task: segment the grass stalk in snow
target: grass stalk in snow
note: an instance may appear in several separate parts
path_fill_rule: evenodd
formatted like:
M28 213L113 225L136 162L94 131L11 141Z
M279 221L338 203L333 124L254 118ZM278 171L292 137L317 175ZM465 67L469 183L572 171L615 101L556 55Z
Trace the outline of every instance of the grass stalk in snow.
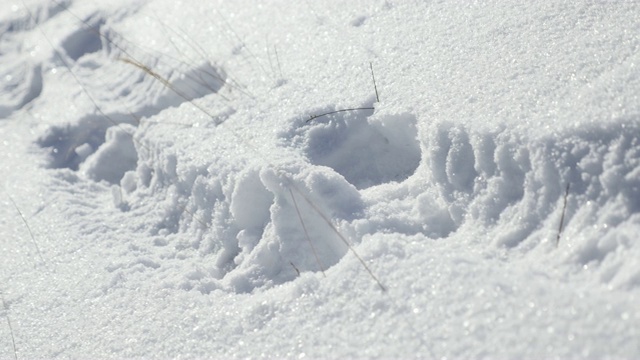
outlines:
M367 110L375 110L375 108L373 107L360 107L362 108L358 108L342 109L333 111L315 115L311 115L309 119L308 118L307 123L318 118L329 115L342 112L360 111Z
M376 83L373 69L372 62L370 62L370 66L372 78L376 95L376 102L379 102L379 96Z
M203 112L211 118L215 120L215 116L203 107L195 102L189 97L170 83L169 81L147 66L143 64L138 61L131 58L120 58L119 60L134 66L151 76L160 82L164 86L172 91L184 100L192 105L199 110Z
M341 240L358 260L365 269L370 276L377 284L382 291L386 293L387 289L378 278L371 270L366 263L351 244L342 233L338 230L330 219L320 210L316 204L301 191L291 182L289 182L289 186L302 196L305 201L309 204L331 229Z
M288 188L289 192L291 196L296 212L304 232L307 240L310 246L317 263L324 277L326 277L325 270L324 272L324 267L321 262L316 251L314 246L311 240L305 224L301 214L296 200L291 188ZM299 275L299 270L298 273Z
M296 272L299 277L300 275L301 274L299 270L292 261L290 261L290 265L293 267Z
M280 61L278 52L277 47L278 46L274 45L274 50L276 58L278 68L280 76L280 79L284 79L283 73L282 70Z
M567 204L567 200L570 188L570 184L568 181L566 188L564 196L564 199L562 213L558 230L556 241L556 246L558 246L561 235L563 228L565 216Z
M276 83L281 84L284 79L281 66L277 49L277 47L275 44L273 47L276 60L278 72L277 73L275 69L272 61L271 56L270 46L267 38L266 48L267 50L267 55L272 74L275 74L276 79Z
M41 252L34 235L25 217L22 212L17 205L13 198L7 193L7 195L9 199L13 205L20 216L28 231L40 259L43 264L46 264Z
M344 112L358 111L371 110L375 110L375 108L373 107L361 107L357 108L341 109L333 111L310 116L310 118L306 121L307 123L315 119L325 116L337 113ZM373 83L376 96L376 102L379 102L379 96L374 74L373 69L372 63L370 61L370 66Z
M4 298L4 294L0 291L0 298L2 299L3 307L5 314L6 321L10 332L12 342L14 357L17 360L18 358L17 354L17 350L14 333L10 319L8 313L9 312Z

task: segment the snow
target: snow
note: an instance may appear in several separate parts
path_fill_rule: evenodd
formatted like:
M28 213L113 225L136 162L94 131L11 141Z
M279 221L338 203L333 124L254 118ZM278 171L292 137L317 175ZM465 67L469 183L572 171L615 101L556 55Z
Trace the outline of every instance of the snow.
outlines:
M640 85L640 3L584 1L393 2L389 1L262 2L86 1L9 0L0 10L0 175L3 186L0 211L0 290L1 294L0 358L217 358L240 357L301 358L636 358L640 352Z

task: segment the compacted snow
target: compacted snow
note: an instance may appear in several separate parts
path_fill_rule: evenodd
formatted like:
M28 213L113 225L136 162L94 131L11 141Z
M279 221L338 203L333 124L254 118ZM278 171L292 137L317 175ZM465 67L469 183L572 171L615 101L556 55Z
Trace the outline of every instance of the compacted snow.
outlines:
M1 290L0 358L211 358L244 357L330 358L638 358L640 351L640 5L635 1L425 1L271 1L155 1L7 0L0 9L0 271Z

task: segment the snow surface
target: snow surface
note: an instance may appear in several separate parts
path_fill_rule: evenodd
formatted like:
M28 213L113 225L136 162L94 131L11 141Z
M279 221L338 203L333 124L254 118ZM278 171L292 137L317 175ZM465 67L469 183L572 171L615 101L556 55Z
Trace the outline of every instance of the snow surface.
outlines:
M0 171L3 187L0 211L2 322L0 329L0 358L214 358L237 357L335 358L638 358L640 351L640 3L635 1L407 1L239 2L28 0L6 0L0 10ZM352 107L369 109L315 116ZM372 84L373 67L379 99Z

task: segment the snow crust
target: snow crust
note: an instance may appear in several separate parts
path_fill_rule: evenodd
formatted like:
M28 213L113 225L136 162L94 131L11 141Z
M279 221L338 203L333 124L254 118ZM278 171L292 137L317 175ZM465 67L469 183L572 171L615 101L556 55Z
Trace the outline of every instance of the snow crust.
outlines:
M558 1L417 2L401 1L250 2L116 1L101 3L77 0L9 0L0 10L0 175L4 187L0 202L0 288L7 325L0 325L0 358L224 358L229 357L312 358L636 358L640 353L640 133L640 4L636 2Z

